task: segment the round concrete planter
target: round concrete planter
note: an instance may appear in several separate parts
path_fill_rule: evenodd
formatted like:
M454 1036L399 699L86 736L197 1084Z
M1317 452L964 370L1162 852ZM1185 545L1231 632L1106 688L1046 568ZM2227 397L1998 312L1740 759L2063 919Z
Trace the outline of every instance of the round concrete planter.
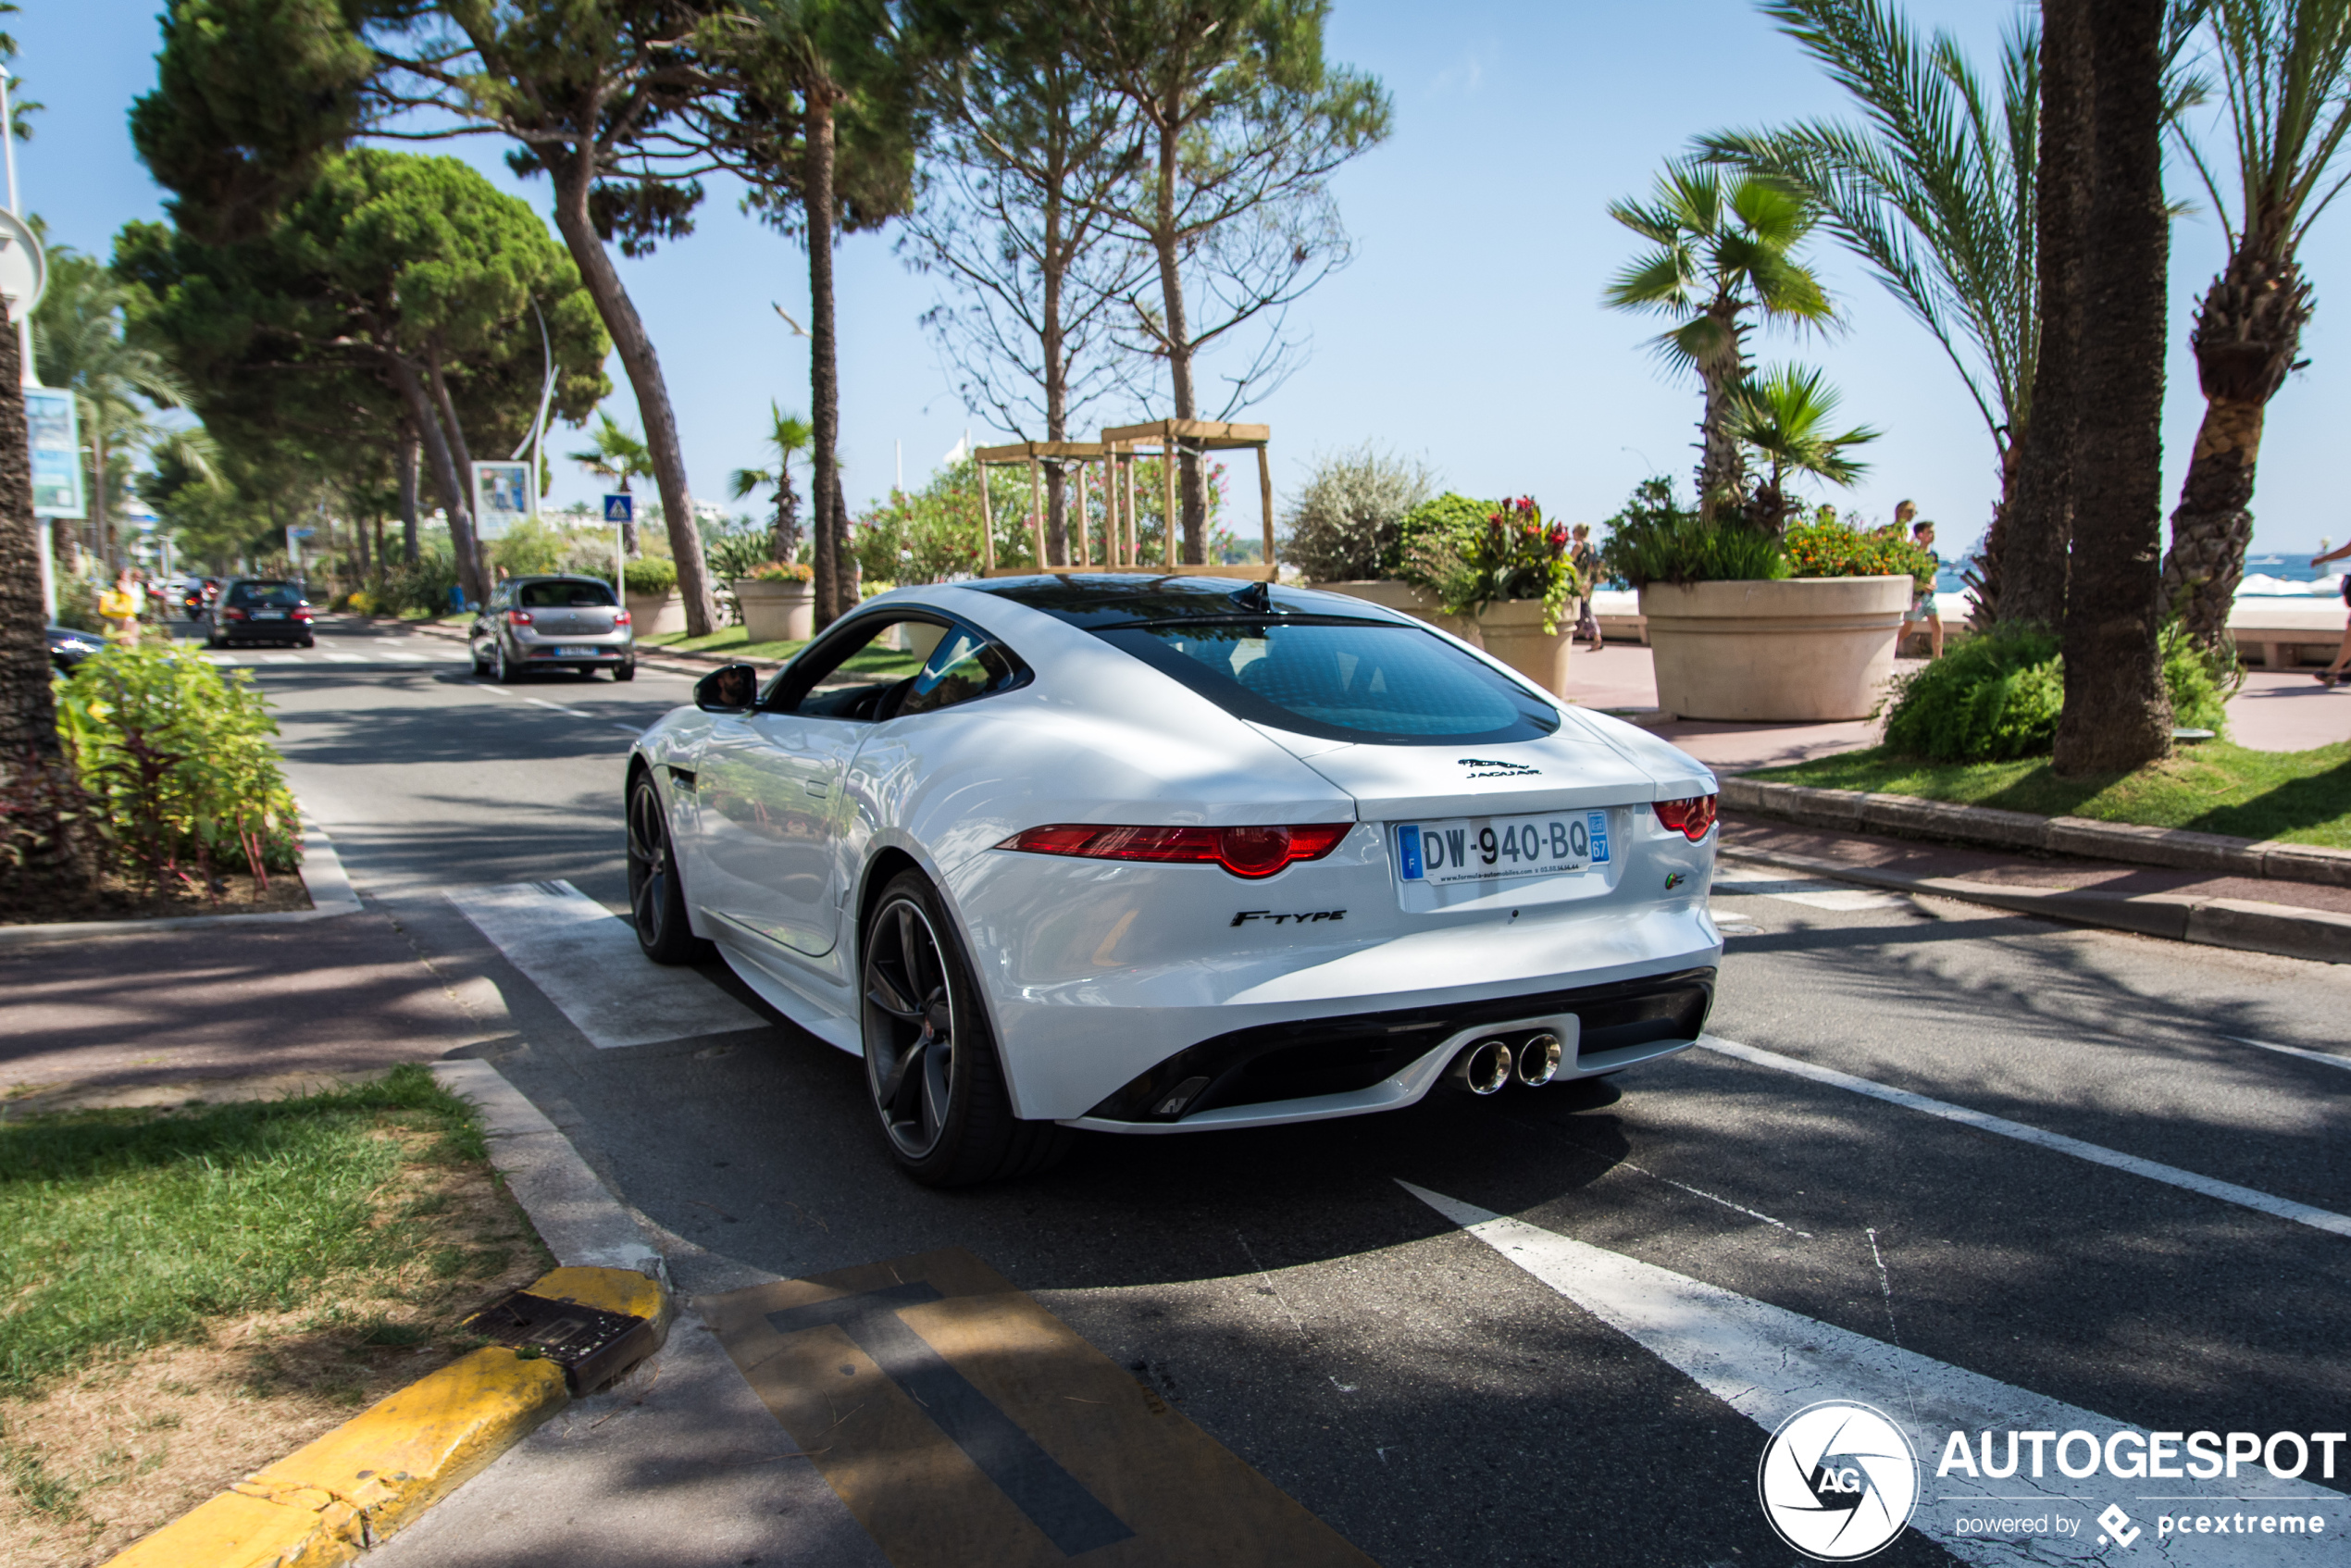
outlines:
M628 593L624 596L635 636L641 639L648 636L684 632L687 627L682 593L674 590L665 594L651 595Z
M1357 598L1413 616L1474 643L1479 640L1474 621L1444 614L1435 593L1415 584L1393 579L1365 579L1337 582L1310 582L1305 586L1313 591L1336 593Z
M1738 722L1844 721L1867 717L1874 711L1892 669L1896 645L1914 586L1909 577L1704 582L1683 587L1655 583L1640 591L1640 604L1653 653L1659 705L1666 712L1686 718Z
M748 642L755 643L782 641L805 641L814 636L814 583L782 579L737 579L729 585L741 608Z
M1573 610L1563 614L1553 632L1544 631L1542 600L1516 600L1492 603L1479 616L1476 627L1486 652L1555 696L1565 696L1573 628Z

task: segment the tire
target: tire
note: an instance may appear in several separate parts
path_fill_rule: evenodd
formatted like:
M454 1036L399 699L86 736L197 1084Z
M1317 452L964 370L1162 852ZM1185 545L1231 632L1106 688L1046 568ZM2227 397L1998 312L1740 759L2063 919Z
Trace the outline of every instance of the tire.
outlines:
M223 646L223 642L217 629L207 629L205 636L205 644L207 648L216 650Z
M505 651L503 640L494 640L491 648L490 678L498 684L513 684L516 678L516 673L510 666Z
M314 639L305 639L297 644L299 647L306 649L315 648L316 644Z
M631 681L636 678L636 665L633 657L625 660L612 668L613 678L616 682Z
M633 926L642 951L657 964L691 964L715 957L714 945L693 935L659 791L649 773L640 772L630 786L626 804L627 871Z
M923 1185L944 1188L974 1185L1039 1172L1060 1160L1072 1142L1068 1130L1050 1122L1025 1121L1014 1116L986 1013L952 924L935 890L922 874L909 870L887 884L861 931L862 1029L868 1089L886 1141L902 1170Z

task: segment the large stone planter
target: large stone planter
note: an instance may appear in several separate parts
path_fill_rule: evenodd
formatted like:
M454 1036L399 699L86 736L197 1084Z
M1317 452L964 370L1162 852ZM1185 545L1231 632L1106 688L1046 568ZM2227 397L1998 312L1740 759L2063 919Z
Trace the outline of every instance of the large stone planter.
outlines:
M732 580L731 589L741 609L748 641L754 643L785 641L806 641L814 635L814 583L784 579L740 579Z
M1660 708L1684 718L1740 722L1842 721L1867 717L1875 710L1890 676L1903 616L1912 599L1913 580L1908 577L1707 582L1680 587L1655 583L1640 591L1640 604L1651 646Z
M1366 579L1337 582L1311 582L1305 585L1309 590L1336 593L1364 600L1408 615L1475 643L1479 635L1474 621L1444 614L1435 594L1415 584L1391 579Z
M1486 652L1555 696L1565 696L1574 624L1574 604L1565 606L1553 632L1544 631L1542 600L1499 601L1486 607L1477 619L1478 637Z
M654 595L625 594L625 602L631 617L631 625L636 638L683 632L688 629L682 593L674 590L665 594Z

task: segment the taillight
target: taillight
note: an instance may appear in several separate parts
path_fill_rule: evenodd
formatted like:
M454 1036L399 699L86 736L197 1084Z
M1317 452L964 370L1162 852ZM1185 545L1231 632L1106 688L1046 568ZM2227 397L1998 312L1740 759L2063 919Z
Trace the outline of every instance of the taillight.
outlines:
M246 619L246 612L243 609L231 607L225 611L226 618L234 621L241 621Z
M1667 828L1680 832L1692 842L1702 840L1717 821L1718 797L1712 793L1696 797L1654 803L1654 809L1659 819Z
M1028 828L998 844L999 849L1099 859L1221 865L1230 874L1248 878L1267 877L1294 862L1319 859L1332 851L1352 828L1350 823L1284 827L1140 827L1085 825L1058 825Z
M614 617L613 624L615 628L629 626L631 622L631 615L625 608L616 612Z
M292 618L299 621L308 621L314 619L314 613L308 606L303 606L295 609L292 613Z
M533 617L529 612L521 610L509 610L506 614L505 618L508 624L517 626L527 626L532 624Z

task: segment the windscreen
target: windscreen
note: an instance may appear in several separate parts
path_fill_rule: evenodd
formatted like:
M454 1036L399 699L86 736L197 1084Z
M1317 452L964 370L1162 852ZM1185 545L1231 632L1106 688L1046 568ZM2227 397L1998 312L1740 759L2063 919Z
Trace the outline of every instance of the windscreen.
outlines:
M230 604L238 606L257 605L292 607L301 604L303 596L298 586L291 582L243 582L234 586L230 596Z
M614 602L611 591L603 583L589 581L542 581L524 583L518 591L518 604L525 608L566 608L611 607Z
M1533 739L1557 731L1559 716L1544 700L1456 647L1418 628L1376 623L1254 619L1099 628L1095 634L1151 664L1241 718L1325 738L1390 743L1439 743Z

